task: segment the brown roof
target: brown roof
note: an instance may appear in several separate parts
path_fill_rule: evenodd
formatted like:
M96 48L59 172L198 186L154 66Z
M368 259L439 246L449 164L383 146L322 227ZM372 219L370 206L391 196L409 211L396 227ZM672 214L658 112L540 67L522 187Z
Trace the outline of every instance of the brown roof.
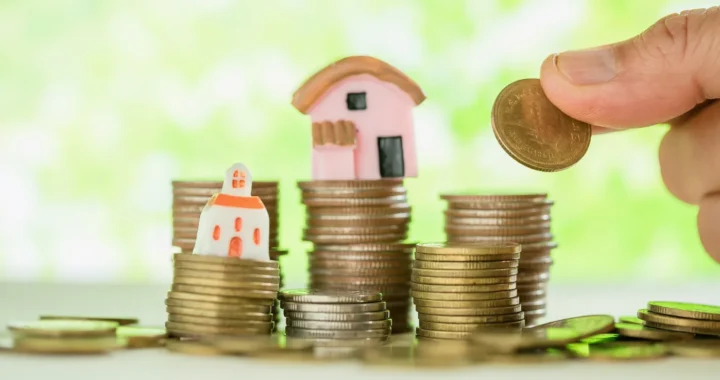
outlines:
M369 74L380 80L395 84L409 95L414 101L417 106L424 101L426 97L421 88L410 78L396 68L378 59L368 56L352 56L340 60L326 67L308 79L293 95L292 105L302 113L306 113L311 106L332 86L339 81L351 76L363 74Z

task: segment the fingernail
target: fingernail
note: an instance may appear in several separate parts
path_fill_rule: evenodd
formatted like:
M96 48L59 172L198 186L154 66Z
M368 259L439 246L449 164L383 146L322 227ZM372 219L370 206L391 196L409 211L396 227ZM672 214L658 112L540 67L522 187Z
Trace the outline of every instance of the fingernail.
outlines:
M566 52L555 55L553 61L557 69L561 73L572 83L578 85L588 85L604 83L613 79L617 74L616 69L615 58L612 47L602 47L592 49Z

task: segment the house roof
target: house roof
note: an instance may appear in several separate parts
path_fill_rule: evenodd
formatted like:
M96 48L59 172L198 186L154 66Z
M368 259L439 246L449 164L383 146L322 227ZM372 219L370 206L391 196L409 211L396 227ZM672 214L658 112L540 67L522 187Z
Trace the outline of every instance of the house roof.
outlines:
M421 88L411 79L399 70L383 61L369 56L352 56L337 61L321 70L309 78L293 95L292 105L301 112L305 114L314 103L331 87L338 82L350 76L365 74L371 75L383 81L395 84L412 98L416 105L422 103L426 98Z

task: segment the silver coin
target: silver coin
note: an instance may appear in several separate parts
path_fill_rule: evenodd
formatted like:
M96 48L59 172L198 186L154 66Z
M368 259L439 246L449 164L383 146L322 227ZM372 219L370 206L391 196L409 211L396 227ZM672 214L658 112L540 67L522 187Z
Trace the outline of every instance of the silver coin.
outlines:
M332 330L314 329L296 328L288 325L285 330L287 336L291 337L317 339L350 339L373 338L381 338L389 336L391 332L391 328L381 329L351 330Z
M295 320L318 321L341 322L379 321L380 320L384 320L390 318L390 312L387 310L383 311L360 313L322 313L285 311L284 316L288 319Z
M322 321L300 320L286 318L286 325L289 327L320 330L358 330L381 329L387 329L392 327L392 321L388 319L384 320L355 322L338 322Z
M377 302L382 301L382 294L378 292L358 291L309 290L307 289L294 289L292 290L282 290L278 295L281 301L287 301L301 303L314 303L325 304L340 303L344 304Z
M292 312L325 313L360 313L382 311L387 309L386 302L378 302L355 304L323 304L301 303L286 301L284 301L280 303L285 312Z

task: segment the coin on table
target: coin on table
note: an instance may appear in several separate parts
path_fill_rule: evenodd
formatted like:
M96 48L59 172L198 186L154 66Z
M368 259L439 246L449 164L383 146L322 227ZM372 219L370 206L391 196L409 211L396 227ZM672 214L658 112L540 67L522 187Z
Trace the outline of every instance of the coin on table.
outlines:
M720 306L716 306L679 302L655 301L648 303L648 311L659 314L684 318L720 321Z
M517 297L517 290L508 290L491 292L471 293L452 293L432 291L420 291L411 289L410 294L414 299L420 299L446 301L472 301L495 300Z
M513 315L523 310L523 307L519 304L514 305L486 308L480 308L476 307L470 308L458 308L436 307L428 307L416 306L416 310L418 314L444 316L492 316Z
M635 316L622 316L617 319L621 323L629 323L643 325L645 324L645 321Z
M361 313L382 311L386 310L387 307L385 302L376 302L352 304L336 304L306 303L302 303L287 301L282 301L281 304L284 312L296 312L319 313Z
M392 327L392 321L388 319L382 320L375 320L351 322L336 322L326 321L293 319L287 318L286 321L286 325L290 327L315 330L325 329L326 330L355 330L386 329Z
M301 289L294 289L290 290L282 290L279 294L279 299L284 302L309 303L327 304L330 303L344 304L357 303L365 303L378 302L382 301L382 294L377 292L348 291L315 290Z
M245 299L259 299L271 304L277 296L277 291L265 290L260 290L245 288L238 289L236 288L221 288L209 286L199 286L175 283L172 286L171 290L175 292L196 294L201 295L220 296L226 298L231 298L235 297Z
M121 326L117 328L116 333L119 343L127 348L146 348L163 346L167 335L166 329L154 327L130 326Z
M273 315L269 313L229 311L231 312L213 310L197 309L183 307L167 306L166 311L170 314L189 316L234 320L243 321L241 320L256 321L270 321L273 319Z
M693 340L667 343L666 346L671 354L684 357L720 357L720 340L712 339L706 340Z
M641 360L656 359L668 356L669 353L666 346L650 342L613 342L590 346L587 358L598 360Z
M52 337L29 336L14 339L13 350L16 351L30 353L65 354L96 354L105 353L121 347L115 337L67 337L60 339Z
M688 327L704 329L718 331L720 334L720 321L706 320L693 319L663 315L650 312L646 309L642 309L638 311L638 318L645 320L647 322L659 323L668 325Z
M114 336L118 326L118 322L100 321L72 320L41 320L37 321L19 322L10 323L7 327L14 337L52 337L56 338L63 337L91 337Z
M682 340L693 339L694 335L689 333L670 331L657 329L638 324L628 323L616 323L615 328L618 333L623 336L633 338L657 341L661 341Z
M301 312L296 312L284 310L284 314L285 318L293 320L331 321L344 322L370 321L390 319L390 312L387 310L383 311L360 313L323 313Z
M435 261L430 261L414 260L412 264L413 268L418 269L437 271L452 271L475 272L485 271L517 269L519 262L518 260L492 261L474 262L457 262Z
M124 326L129 325L136 324L140 321L136 318L126 318L104 317L78 316L68 316L46 315L41 315L39 319L42 320L67 320L90 321L115 322L120 326Z
M672 331L683 332L694 334L711 336L720 337L720 330L714 329L708 329L689 326L675 325L659 323L646 320L644 325L648 327L664 330Z
M548 100L538 79L523 79L512 83L502 90L494 103L492 111L492 123L493 131L502 148L513 158L520 163L532 169L548 172L563 170L577 163L587 152L591 140L592 130L589 124L576 120L563 113Z
M232 313L253 313L270 314L272 307L265 305L243 304L240 303L234 304L229 304L195 301L189 300L168 298L164 303L169 307L185 308L202 310L210 312L231 314Z
M503 299L491 300L469 301L430 300L416 298L412 301L417 307L443 309L485 309L494 308L513 307L519 305L519 297L512 297Z
M380 338L389 336L390 329L345 330L312 329L310 329L287 326L285 330L287 336L291 337L311 339L350 339L373 338Z
M188 340L168 339L166 342L165 347L172 352L192 355L211 356L218 356L223 355L226 353L219 348L215 347L215 345L209 342L193 340Z

